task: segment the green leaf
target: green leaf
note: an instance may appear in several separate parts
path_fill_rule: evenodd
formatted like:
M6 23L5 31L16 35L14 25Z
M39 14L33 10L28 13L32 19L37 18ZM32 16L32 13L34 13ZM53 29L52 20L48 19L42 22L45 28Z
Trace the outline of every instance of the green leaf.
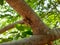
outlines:
M31 30L29 30L25 32L26 34L31 35L32 35L32 34Z
M0 0L0 5L3 5L4 0Z
M19 24L17 24L16 27L18 30L23 31L24 30L24 26L23 26Z
M19 33L13 38L16 40L20 37L20 33Z

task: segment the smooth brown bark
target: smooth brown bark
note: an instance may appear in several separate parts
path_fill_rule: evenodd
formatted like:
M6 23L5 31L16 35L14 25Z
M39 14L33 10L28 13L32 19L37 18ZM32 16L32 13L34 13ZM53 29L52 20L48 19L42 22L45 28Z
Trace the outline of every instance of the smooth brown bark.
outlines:
M42 34L46 34L46 32L50 29L48 28L47 27L36 14L25 2L24 0L6 0L10 5L12 7L20 14L22 15L20 16L24 16L23 17L25 20L24 19L25 23L26 23L30 25L33 31L33 34L39 34L37 35Z
M53 45L53 42L51 41L47 44L49 45Z

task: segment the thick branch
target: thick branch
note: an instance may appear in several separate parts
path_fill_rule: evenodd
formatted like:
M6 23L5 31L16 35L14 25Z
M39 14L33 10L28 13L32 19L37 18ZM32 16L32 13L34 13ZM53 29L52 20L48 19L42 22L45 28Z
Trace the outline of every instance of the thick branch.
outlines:
M21 24L25 23L22 21L18 21L12 24L9 24L9 25L1 29L0 30L0 34L10 29L15 27L15 24L19 24L17 23Z
M46 44L51 41L53 41L60 38L60 29L53 29L55 30L51 30L49 31L51 35L47 36L49 35L34 35L29 38L23 38L22 40L10 42L0 44L1 45L41 45Z
M6 0L17 12L23 16L25 20L24 19L25 23L29 24L32 28L33 32L33 34L46 34L46 33L49 29L40 19L32 9L26 4L24 0Z
M43 35L39 36L41 35L33 35L33 36L29 38L25 38L21 40L17 41L9 42L1 44L0 45L41 45L47 43L48 39L49 38Z
M50 34L51 40L55 40L60 38L60 28L56 28L56 29L49 30Z

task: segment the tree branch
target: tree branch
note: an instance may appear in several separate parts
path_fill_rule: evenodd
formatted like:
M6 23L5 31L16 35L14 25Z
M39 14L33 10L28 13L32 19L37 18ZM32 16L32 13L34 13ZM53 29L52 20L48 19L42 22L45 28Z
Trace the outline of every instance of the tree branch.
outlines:
M51 39L51 40L55 40L60 38L60 28L54 28L56 29L49 30L50 35Z
M18 21L12 24L8 24L10 25L3 27L5 28L0 29L0 34L10 29L15 27L15 23L16 24L20 23L18 24L24 24L24 22L22 21Z
M33 30L33 34L38 34L39 35L39 34L42 35L42 34L46 36L42 39L41 40L39 39L40 41L39 41L40 43L38 43L38 41L36 41L36 45L41 44L41 42L44 42L47 43L47 41L49 42L50 41L54 40L59 38L59 36L56 35L56 33L54 32L51 33L52 30L51 31L49 31L50 29L41 20L36 14L25 2L24 0L5 0L20 14L24 17L25 20L24 20L26 24L26 23L29 24L32 27L32 30ZM27 43L26 42L22 44L21 45L25 44L26 43L26 45L27 45ZM32 43L35 43L35 42L33 42L33 40L32 40ZM48 38L45 38L47 36ZM26 39L27 41L30 42ZM56 38L55 36L57 36ZM44 43L42 43L43 45ZM35 44L32 44L35 45ZM47 34L49 34L47 35ZM50 36L48 37L48 36ZM49 38L50 37L50 39ZM51 39L51 38L53 38ZM44 40L46 40L44 41ZM30 45L28 44L28 45ZM53 30L54 31L54 30ZM53 36L52 36L53 35ZM36 39L37 40L37 39ZM47 39L48 39L48 40ZM23 41L24 42L24 41Z
M6 0L17 12L23 16L25 20L24 19L25 23L26 23L30 25L33 31L33 34L39 34L37 35L42 34L46 34L46 33L49 29L41 20L33 10L26 4L24 0Z
M21 40L9 42L0 44L1 45L41 45L47 43L48 37L47 37L43 35L33 35L32 37L28 38L24 38Z
M34 35L28 38L24 38L21 40L9 42L4 43L0 44L1 45L41 45L46 44L51 41L53 41L60 38L60 29L54 29L49 31L50 33L49 37L48 35ZM59 32L59 33L58 34L58 32Z

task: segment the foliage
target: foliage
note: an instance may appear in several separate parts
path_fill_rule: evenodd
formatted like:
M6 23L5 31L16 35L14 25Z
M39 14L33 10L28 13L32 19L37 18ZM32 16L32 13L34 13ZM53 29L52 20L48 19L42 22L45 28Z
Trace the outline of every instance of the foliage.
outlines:
M30 0L25 0L27 3L37 14L43 21L48 27L52 29L53 28L60 28L60 0L32 0L34 1ZM12 10L14 9L10 7L4 0L0 0L0 29L6 26L7 25L17 21L17 20L21 20L23 18L20 16L19 15L15 10ZM0 35L2 35L0 38L0 42L7 42L8 41L20 39L26 37L30 37L28 36L32 35L32 32L30 27L26 25L18 24L17 25L16 23L15 28L12 29Z
M0 5L3 5L4 1L5 0L0 0Z
M58 29L60 26L59 27L60 22L60 6L59 2L60 2L59 0L35 0L31 1L31 0L30 1L26 0L27 2L33 9L38 15L40 17L41 17L44 23L48 25L46 26L49 26L51 28L57 27ZM32 4L33 4L33 5L32 6Z

